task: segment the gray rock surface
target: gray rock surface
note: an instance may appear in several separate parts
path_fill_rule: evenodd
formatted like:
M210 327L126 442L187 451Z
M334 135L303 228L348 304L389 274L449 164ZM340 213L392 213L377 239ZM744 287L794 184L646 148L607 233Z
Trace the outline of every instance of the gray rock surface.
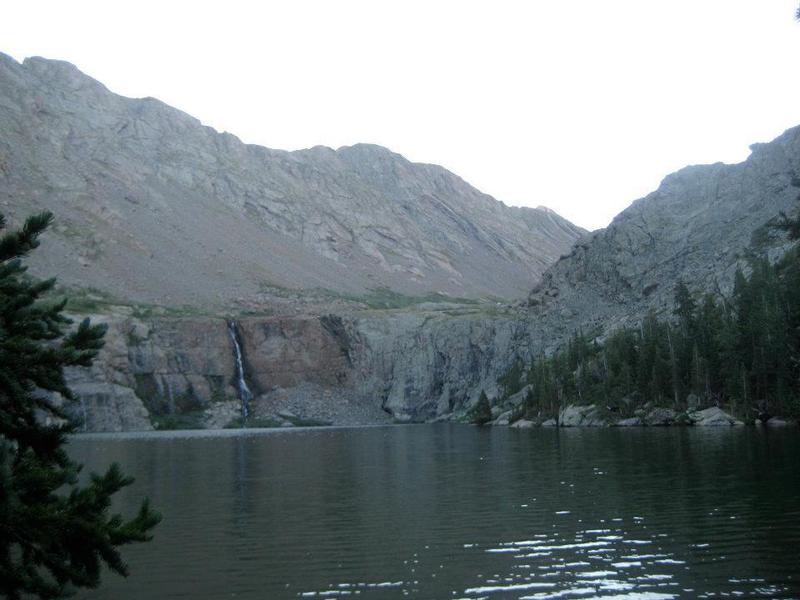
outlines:
M519 406L524 402L527 395L533 388L533 384L527 384L518 392L510 396L506 400L506 404L512 406Z
M608 426L608 422L605 417L597 406L593 405L577 406L579 405L568 405L561 410L558 422L561 427L601 427Z
M299 419L350 425L406 421L420 422L448 415L462 415L476 403L482 389L496 397L497 379L515 359L529 360L528 343L530 336L526 322L513 314L491 316L476 314L455 316L434 312L358 313L351 315L246 318L238 321L247 384L255 395L249 410L254 419L281 419L290 413ZM233 348L224 318L138 318L126 313L94 317L109 325L105 346L92 367L69 369L68 378L72 389L87 392L83 404L72 409L86 412L88 430L111 431L149 427L149 417L191 413L202 414L201 425L222 427L240 416Z
M0 210L17 223L33 211L51 208L59 219L46 244L32 259L32 272L48 276L57 272L62 284L100 290L126 300L176 306L253 308L289 299L290 307L305 300L297 289L313 290L330 303L343 293L359 297L380 287L411 295L440 293L456 297L523 298L532 284L584 232L546 208L510 208L439 166L412 163L385 148L364 144L334 150L322 146L290 153L242 143L235 136L204 127L198 120L153 98L134 99L118 96L68 63L29 57L21 64L0 53Z
M656 407L647 412L642 419L643 423L648 426L666 426L674 424L678 415L675 410L668 408Z
M689 413L688 418L697 426L722 426L743 425L743 423L717 407L712 407Z
M621 419L614 424L619 427L629 427L640 426L644 424L641 418L637 417L630 417L632 418Z
M204 410L203 420L206 428L211 429L222 429L241 417L241 403L237 400L227 401L213 403Z
M333 328L352 362L352 385L359 395L377 397L381 406L400 421L423 421L435 416L451 413L458 414L477 403L481 389L492 399L500 396L496 380L517 358L529 362L535 338L532 333L534 325L524 313L488 314L479 312L460 315L450 315L442 313L394 313L357 314L342 320L342 329Z
M141 401L129 387L107 382L87 382L72 385L71 388L78 398L78 402L70 407L70 411L79 423L79 431L108 431L112 432L129 431L145 431L153 429L148 412Z
M251 414L257 419L282 420L294 425L306 425L310 424L323 425L331 424L351 426L392 423L392 417L382 409L376 398L356 395L350 387L326 386L308 383L302 383L289 388L278 388L255 399L251 407Z
M512 411L506 411L501 414L494 420L492 424L499 426L509 426L512 415Z
M784 419L779 417L773 417L766 421L766 425L770 427L778 427L797 426L798 422L795 420Z

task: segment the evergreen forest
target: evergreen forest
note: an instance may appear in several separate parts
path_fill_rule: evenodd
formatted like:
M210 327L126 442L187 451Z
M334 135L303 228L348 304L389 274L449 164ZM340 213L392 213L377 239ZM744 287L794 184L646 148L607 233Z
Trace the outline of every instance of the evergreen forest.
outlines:
M716 405L742 420L766 419L774 415L800 417L800 249L796 243L779 261L771 262L766 256L750 257L747 272L738 269L731 295L694 295L682 281L675 286L673 314L658 316L653 310L636 326L623 327L603 337L578 331L563 349L549 356L541 356L529 365L517 364L499 380L505 398L531 384L524 401L517 409L517 416L540 421L555 416L561 408L570 404L596 404L625 418L644 405L669 407L677 411ZM766 230L784 229L791 241L800 239L800 217L789 218L785 216Z

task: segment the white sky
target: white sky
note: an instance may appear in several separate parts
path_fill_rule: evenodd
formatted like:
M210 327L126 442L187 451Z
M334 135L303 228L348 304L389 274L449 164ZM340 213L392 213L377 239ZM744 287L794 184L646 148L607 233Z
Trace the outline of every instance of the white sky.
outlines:
M154 96L246 141L283 149L368 142L384 145L412 160L442 164L482 190L511 205L546 205L585 228L600 228L629 203L655 189L666 174L688 164L743 161L752 142L767 141L800 122L800 24L793 19L799 0L547 0L475 2L464 0L217 2L105 2L6 0L0 15L0 50L19 60L31 54L66 60L125 96Z

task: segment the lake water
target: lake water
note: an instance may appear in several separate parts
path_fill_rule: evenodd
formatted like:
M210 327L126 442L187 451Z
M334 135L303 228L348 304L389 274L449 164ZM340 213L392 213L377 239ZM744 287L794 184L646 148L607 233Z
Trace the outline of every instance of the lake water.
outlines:
M145 494L164 515L153 542L124 549L132 574L127 580L107 573L100 589L77 596L84 599L140 599L421 598L427 599L610 598L641 599L747 597L800 598L800 436L796 430L665 428L634 429L518 430L444 424L353 429L327 429L239 433L79 436L70 442L71 454L95 471L116 460L138 481L120 496L118 506L130 515Z

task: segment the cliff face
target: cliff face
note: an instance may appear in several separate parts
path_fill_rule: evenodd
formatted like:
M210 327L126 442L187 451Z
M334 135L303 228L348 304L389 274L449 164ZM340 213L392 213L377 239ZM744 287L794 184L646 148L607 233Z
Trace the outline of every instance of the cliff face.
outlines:
M95 288L125 301L223 309L263 307L292 289L321 289L357 296L381 287L412 296L435 293L474 298L485 296L521 298L547 267L569 248L583 231L547 209L510 208L477 190L439 166L412 163L382 147L362 144L337 150L320 147L290 153L242 143L235 137L203 126L199 121L152 98L133 99L117 96L67 63L33 57L20 64L0 54L0 210L18 222L34 210L51 209L58 219L45 247L32 258L33 272L45 276L57 273L63 285Z
M246 383L255 395L248 407L252 419L280 419L286 412L300 419L345 424L370 424L394 420L421 421L463 412L476 401L481 389L496 394L496 380L516 358L530 359L530 324L513 314L490 316L478 314L448 315L442 312L398 313L389 313L241 319L236 323L242 350ZM106 346L91 369L74 369L69 372L70 384L83 400L72 408L89 431L147 430L160 418L192 414L197 426L220 427L236 420L241 413L233 346L224 318L144 319L119 315L94 319L110 324Z

